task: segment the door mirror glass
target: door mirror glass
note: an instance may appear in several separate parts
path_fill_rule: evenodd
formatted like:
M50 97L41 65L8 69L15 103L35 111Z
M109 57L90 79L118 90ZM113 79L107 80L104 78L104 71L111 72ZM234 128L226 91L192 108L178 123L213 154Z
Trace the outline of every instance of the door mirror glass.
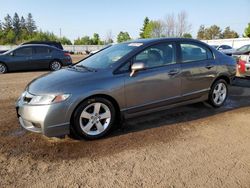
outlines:
M131 71L130 76L132 77L135 73L135 72L145 69L145 64L142 62L138 62L134 63L131 67Z
M8 55L13 56L14 56L14 52L12 52Z

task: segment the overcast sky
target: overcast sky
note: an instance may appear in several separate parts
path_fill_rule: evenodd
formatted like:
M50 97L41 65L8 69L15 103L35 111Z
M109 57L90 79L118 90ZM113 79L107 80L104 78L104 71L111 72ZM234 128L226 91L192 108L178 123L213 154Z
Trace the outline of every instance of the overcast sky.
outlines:
M62 35L66 36L72 40L83 35L88 35L92 36L94 32L99 33L102 38L105 38L107 32L112 31L114 38L119 31L127 31L133 38L137 38L139 35L139 31L142 26L145 16L147 16L151 19L164 19L167 14L177 14L183 10L187 12L189 21L192 25L192 29L191 33L195 38L198 29L201 24L208 26L214 24L218 25L222 28L229 26L241 35L248 22L250 22L250 0L192 0L128 0L124 1L114 0L60 0L0 0L0 18L1 22L8 12L12 17L15 12L26 17L29 12L31 13L40 29L53 32L58 35L59 35L61 27Z

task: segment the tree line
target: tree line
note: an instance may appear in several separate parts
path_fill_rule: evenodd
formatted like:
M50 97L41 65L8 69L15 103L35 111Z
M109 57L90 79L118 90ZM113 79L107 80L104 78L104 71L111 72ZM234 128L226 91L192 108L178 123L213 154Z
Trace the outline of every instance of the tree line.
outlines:
M72 45L71 41L65 37L57 37L54 33L50 32L46 32L39 30L33 17L31 13L28 14L26 18L15 13L12 18L8 13L4 19L2 23L0 19L0 44L19 44L26 41L31 41L35 40L40 41L58 41L64 44ZM165 18L156 20L151 20L146 16L139 34L140 38L149 38L172 37L176 37L193 38L190 32L191 32L192 26L188 20L188 14L184 11L182 11L176 15L172 14L167 15ZM222 30L219 26L215 25L208 27L201 25L199 29L195 38L202 40L218 39L231 38L238 38L239 34L230 28L229 26ZM98 33L94 33L92 37L88 36L79 37L73 41L75 45L98 45L109 44L114 42L114 38L112 34L112 31L108 31L104 40L101 39ZM130 40L132 39L127 31L120 31L115 39L118 43ZM244 32L244 37L250 37L250 22Z
M9 14L5 15L3 22L0 19L0 44L4 45L5 44L19 44L28 41L46 41L44 40L53 41L59 41L63 44L72 44L70 40L68 38L64 37L60 38L55 35L54 33L50 32L45 32L41 30L38 30L38 28L34 19L31 13L29 13L25 19L23 16L19 17L19 16L16 12L12 18Z

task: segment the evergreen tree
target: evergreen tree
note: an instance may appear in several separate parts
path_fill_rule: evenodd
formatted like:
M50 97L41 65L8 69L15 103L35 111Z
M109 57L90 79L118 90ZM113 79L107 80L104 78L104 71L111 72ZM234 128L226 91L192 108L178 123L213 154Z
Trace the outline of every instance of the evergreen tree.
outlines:
M117 42L119 43L124 42L130 40L131 40L131 38L128 32L122 32L122 31L118 34L117 38Z
M34 20L33 19L32 15L33 14L29 13L27 18L26 21L26 26L28 33L32 34L33 33L36 31L37 27Z
M7 32L12 29L12 19L10 15L8 13L4 19L3 26L3 30L4 28L5 32Z
M20 23L21 30L22 29L26 29L26 22L23 16L21 16Z
M198 31L197 35L197 39L201 40L204 39L205 39L205 26L203 25L201 25Z
M18 35L20 31L21 28L20 21L19 17L17 13L15 13L13 18L12 23L13 29L15 34Z
M231 38L238 38L239 37L238 33L230 29L230 27L226 27L222 35L224 39Z
M145 32L146 28L149 23L149 21L150 21L148 17L147 16L144 20L144 23L142 29L141 27L140 38L147 38L145 36Z

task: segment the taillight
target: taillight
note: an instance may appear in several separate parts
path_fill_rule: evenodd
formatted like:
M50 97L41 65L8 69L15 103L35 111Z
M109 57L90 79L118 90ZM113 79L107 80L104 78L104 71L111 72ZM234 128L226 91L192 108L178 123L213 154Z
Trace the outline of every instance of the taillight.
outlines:
M245 73L246 71L246 61L244 61L240 59L238 62L238 69L240 73Z

